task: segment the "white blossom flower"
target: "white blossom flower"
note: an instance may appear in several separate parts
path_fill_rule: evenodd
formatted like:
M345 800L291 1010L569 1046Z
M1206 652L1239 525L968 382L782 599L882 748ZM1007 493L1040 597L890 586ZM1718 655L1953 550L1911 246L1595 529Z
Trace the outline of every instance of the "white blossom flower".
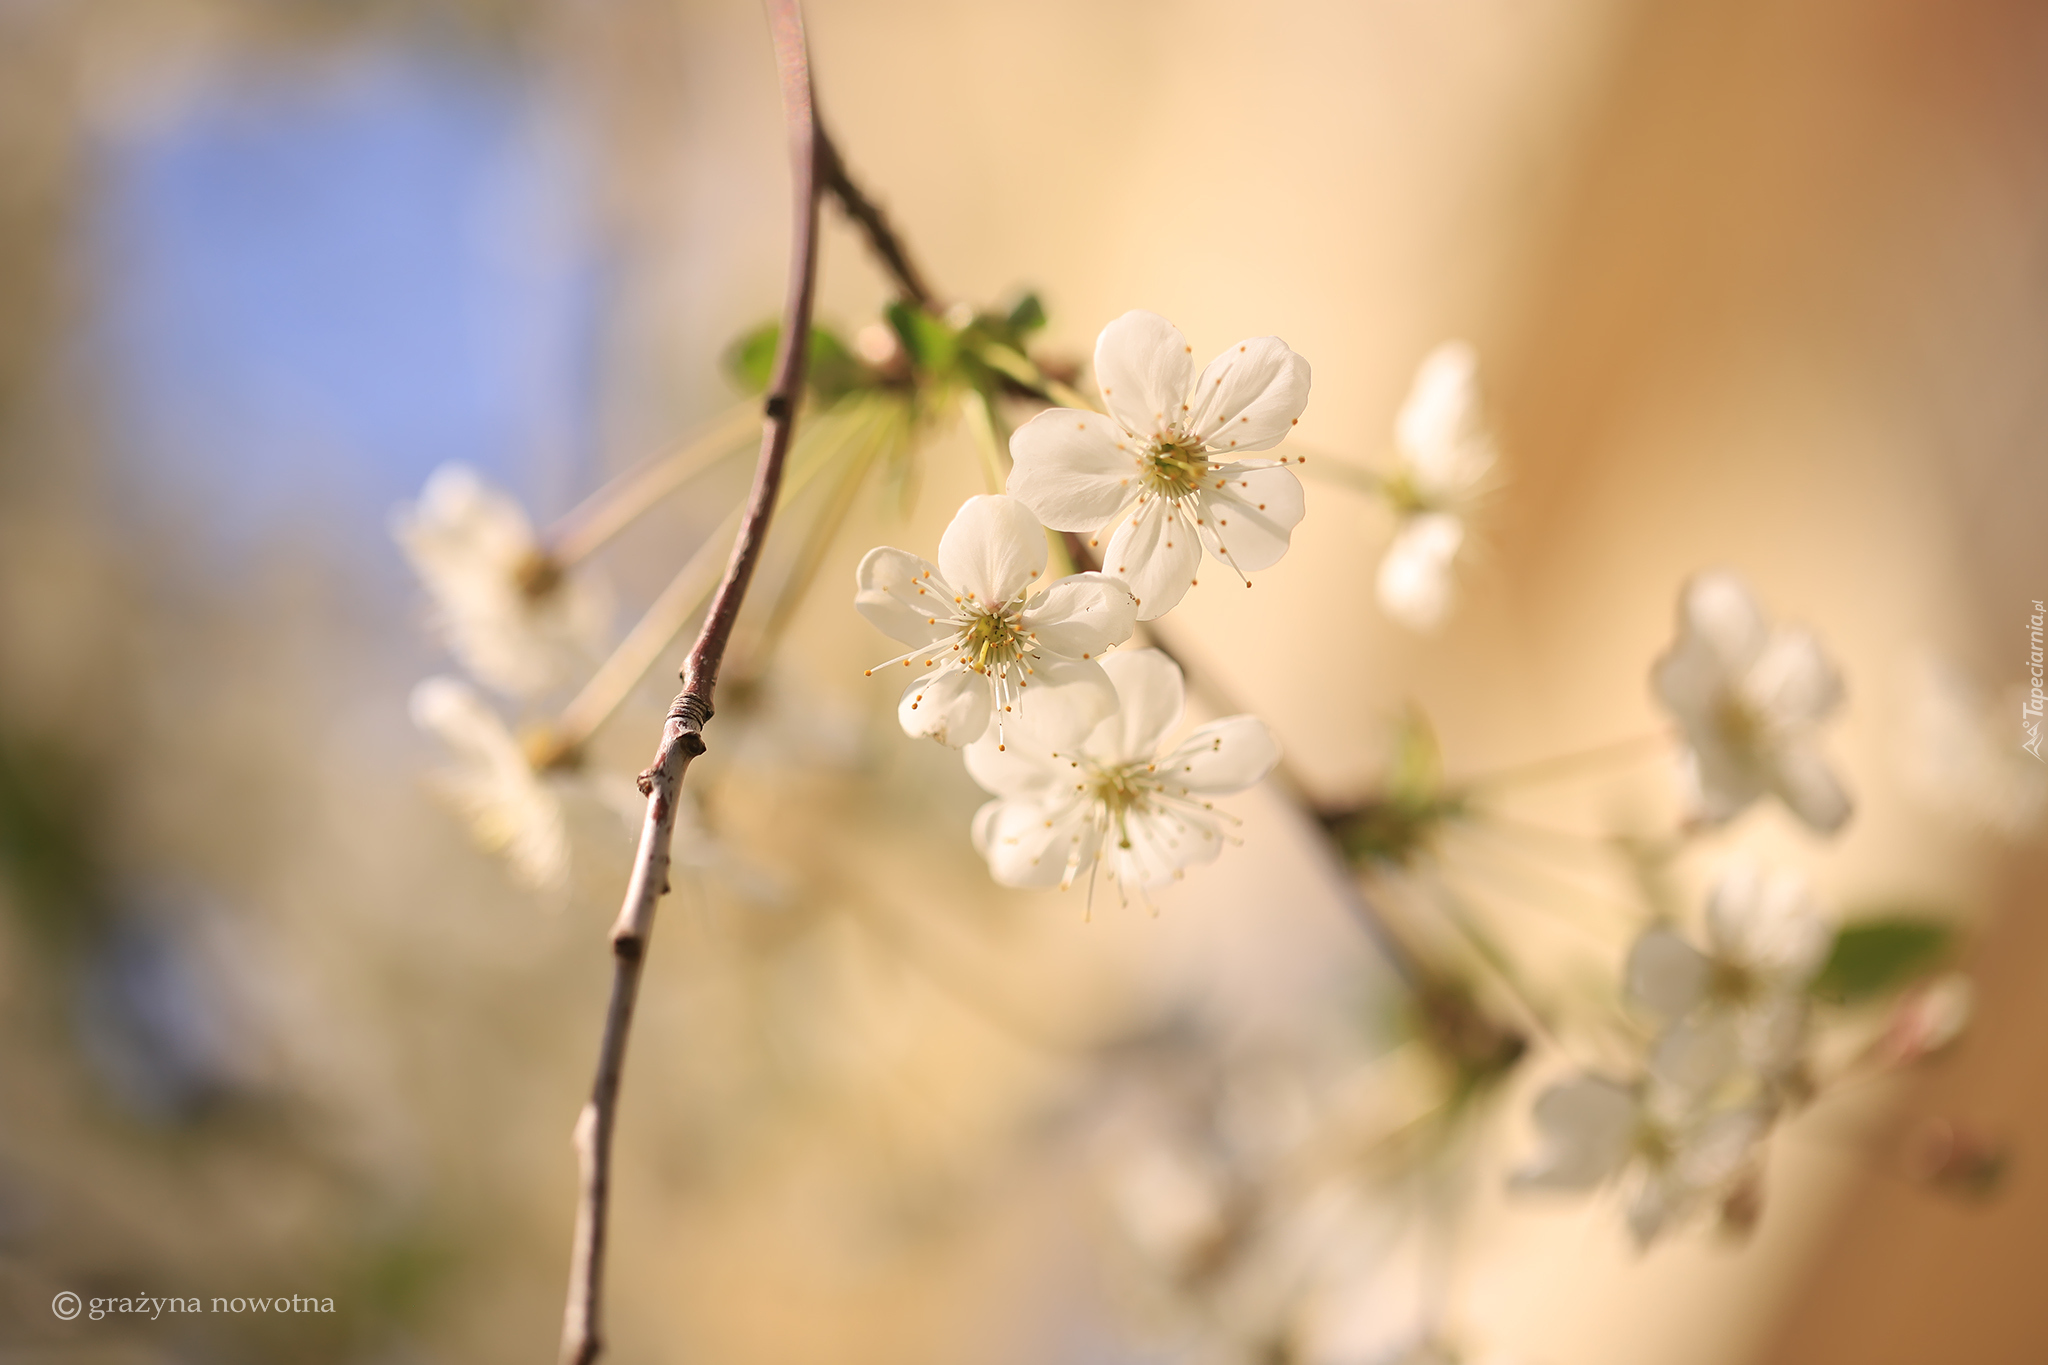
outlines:
M1388 616L1416 631L1433 631L1447 618L1454 596L1453 563L1465 541L1467 519L1481 499L1498 454L1484 420L1477 385L1477 355L1467 343L1453 341L1437 346L1421 364L1396 422L1397 471L1385 482L1385 492L1399 518L1394 538L1381 562L1376 583L1378 601Z
M1284 555L1304 509L1301 485L1281 460L1241 458L1279 445L1306 407L1310 384L1309 364L1276 337L1250 338L1221 353L1194 379L1189 344L1172 324L1156 314L1135 309L1109 324L1098 337L1094 367L1108 415L1058 408L1040 413L1012 436L1009 490L1055 530L1088 533L1106 571L1126 580L1137 600L1139 620L1155 619L1176 605L1195 581L1203 548L1241 575L1269 567Z
M1677 640L1653 667L1653 690L1682 725L1689 745L1686 772L1689 794L1701 817L1711 823L1724 823L1766 792L1777 795L1795 815L1817 831L1833 832L1846 823L1852 804L1820 752L1816 733L1821 723L1841 705L1845 691L1839 674L1810 631L1793 627L1771 627L1743 580L1731 573L1719 571L1694 576L1680 595Z
M1627 993L1651 1013L1678 1028L1717 1027L1724 1023L1734 1030L1742 1062L1772 1084L1790 1079L1798 1067L1807 1034L1809 986L1825 962L1835 938L1833 927L1819 911L1802 876L1789 870L1768 872L1752 862L1731 865L1710 894L1706 915L1708 949L1704 953L1669 926L1652 927L1639 937L1627 959Z
M898 663L919 671L898 706L904 732L961 748L993 730L999 745L1008 740L1010 725L1053 745L1075 742L1117 707L1116 692L1097 658L1132 634L1136 605L1123 582L1096 572L1063 577L1032 597L1026 594L1045 569L1048 553L1044 530L1020 501L998 494L967 499L942 537L936 566L902 550L881 546L869 552L858 567L856 606L876 627L914 648L870 671Z
M396 510L391 530L434 601L436 626L459 661L481 681L504 694L522 697L540 695L566 683L598 656L610 619L609 595L586 574L567 573L547 557L519 503L463 465L445 465L431 475L418 502Z
M1184 684L1179 666L1157 649L1114 654L1101 665L1114 685L1119 708L1076 745L1018 744L1005 751L986 738L966 751L967 771L996 798L982 807L973 824L973 840L999 883L1014 886L1069 886L1081 868L1104 872L1121 887L1141 889L1171 881L1189 867L1213 860L1221 850L1225 817L1214 810L1211 798L1241 790L1261 780L1279 760L1278 746L1263 721L1246 714L1204 724L1171 749L1163 742L1183 716Z
M520 880L537 889L559 891L567 885L570 845L563 800L552 782L536 771L525 749L494 710L468 684L450 677L429 677L415 687L409 704L414 723L447 744L456 765L433 776L433 788L464 817L481 845L505 856Z
M1547 1088L1537 1099L1532 1113L1542 1141L1538 1159L1515 1174L1511 1183L1516 1189L1590 1190L1617 1180L1628 1187L1628 1224L1638 1247L1647 1247L1670 1225L1730 1191L1753 1164L1755 1150L1770 1126L1771 1110L1760 1102L1716 1103L1715 1097L1735 1070L1733 1044L1722 1034L1667 1035L1652 1052L1649 1074L1633 1085L1586 1073Z

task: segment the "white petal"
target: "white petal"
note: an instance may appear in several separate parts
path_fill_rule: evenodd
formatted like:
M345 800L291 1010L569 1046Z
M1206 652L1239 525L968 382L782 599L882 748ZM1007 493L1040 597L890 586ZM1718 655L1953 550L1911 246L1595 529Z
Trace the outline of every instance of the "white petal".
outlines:
M1804 991L1778 991L1756 1000L1740 1013L1737 1030L1742 1063L1767 1078L1781 1077L1792 1071L1805 1051L1810 1012Z
M1119 764L1150 760L1158 753L1163 739L1180 723L1186 698L1181 668L1159 649L1140 649L1116 653L1101 662L1115 689L1119 703L1115 714L1102 721L1088 737L1083 751L1098 763Z
M1547 1088L1534 1103L1533 1116L1544 1148L1535 1162L1516 1173L1512 1183L1519 1188L1588 1189L1615 1175L1626 1161L1638 1118L1638 1104L1630 1089L1600 1077L1582 1076Z
M1707 910L1708 933L1720 957L1787 986L1803 987L1817 973L1832 945L1834 933L1816 905L1803 875L1786 868L1767 873L1754 862L1732 862L1710 894Z
M926 573L937 574L931 563L894 547L878 547L868 552L857 568L855 605L862 615L884 633L907 645L929 644L955 632L950 620L953 610L951 587L939 578L925 579Z
M1196 383L1187 430L1216 456L1226 458L1271 448L1285 438L1307 405L1310 387L1309 363L1276 337L1249 338L1212 359Z
M1789 627L1776 632L1742 680L1742 693L1767 720L1783 728L1815 725L1842 704L1844 692L1841 676L1810 631Z
M1093 532L1109 523L1136 495L1140 461L1131 439L1111 419L1095 413L1052 408L1038 414L1012 435L1010 446L1013 462L1006 491L1026 505L1044 525L1060 531Z
M1425 632L1438 628L1448 614L1452 596L1451 566L1465 536L1461 519L1446 513L1426 513L1406 518L1380 564L1376 582L1376 598L1388 616L1410 629Z
M1409 476L1425 499L1434 503L1454 500L1470 490L1485 474L1497 457L1483 424L1476 383L1477 355L1468 344L1448 341L1431 352L1422 363L1396 421L1396 440Z
M1629 996L1650 1011L1669 1021L1688 1015L1704 998L1713 967L1708 958L1672 929L1659 927L1646 930L1633 945L1626 965L1625 978Z
M1117 694L1102 665L1096 661L1047 657L1037 660L1012 713L1000 717L1004 742L1014 735L1018 741L1061 750L1077 749L1094 728L1117 710Z
M1194 528L1165 499L1149 497L1125 515L1116 525L1104 554L1103 571L1125 581L1137 601L1137 620L1151 620L1166 613L1184 597L1201 562L1202 543Z
M558 793L532 769L520 745L496 713L466 683L446 677L425 679L412 693L411 708L415 722L447 743L457 759L457 767L436 774L432 785L466 818L478 843L506 856L519 880L540 889L559 889L567 880L570 852L566 818Z
M986 791L1003 798L1042 800L1071 791L1074 761L1059 754L1049 745L1024 740L999 747L993 729L962 751L967 774Z
M1130 435L1149 438L1165 431L1183 417L1192 373L1191 349L1178 329L1160 315L1135 309L1107 325L1098 338L1094 358L1095 374L1109 413Z
M1766 779L1749 754L1740 753L1722 742L1717 728L1703 732L1687 726L1691 746L1682 757L1682 775L1688 803L1708 824L1721 824L1733 818L1768 790Z
M1647 1249L1673 1219L1684 1212L1688 1201L1688 1193L1669 1170L1647 1172L1630 1201L1627 1217L1628 1227L1639 1251Z
M1782 745L1769 759L1771 787L1793 813L1816 832L1831 834L1839 830L1853 813L1853 803L1816 746L1804 743Z
M1110 855L1111 871L1120 883L1134 887L1152 887L1166 884L1187 868L1215 860L1223 843L1214 827L1178 812L1167 810L1133 810L1126 813L1121 829L1113 827L1104 837L1104 850Z
M1128 587L1119 579L1095 572L1061 578L1032 600L1020 618L1023 627L1035 635L1039 648L1067 658L1096 657L1129 639L1135 626L1136 604Z
M1652 1046L1648 1071L1660 1089L1652 1094L1652 1101L1665 1112L1682 1113L1705 1100L1735 1073L1740 1060L1740 1047L1733 1022L1720 1014L1711 1014L1698 1022L1682 1021L1669 1027Z
M1769 1129L1768 1113L1754 1105L1719 1112L1688 1129L1680 1145L1672 1173L1684 1187L1698 1191L1711 1191L1729 1181L1745 1167L1756 1145Z
M1769 639L1768 626L1761 609L1744 580L1728 571L1709 571L1693 576L1682 592L1678 622L1679 638L1696 640L1719 666L1721 678L1731 680L1742 676L1761 655Z
M990 728L991 704L989 684L983 676L963 667L944 667L910 683L899 702L899 720L905 733L913 737L929 737L956 749L972 743Z
M982 849L995 881L1008 886L1051 886L1060 884L1069 866L1088 863L1094 857L1098 838L1082 803L1070 802L1060 805L1020 801L1000 801L983 808L986 816L976 818Z
M1283 557L1289 547L1291 530L1300 522L1305 511L1302 486L1292 471L1276 466L1247 469L1235 463L1212 470L1212 478L1194 497L1199 534L1212 556L1246 573L1267 569Z
M1015 600L1045 568L1048 550L1042 526L1022 502L1004 495L978 495L965 501L941 538L938 555L939 570L956 591L969 596L987 609Z
M1264 778L1280 760L1280 749L1269 728L1256 716L1238 715L1200 726L1170 755L1160 760L1161 774L1173 773L1172 782L1185 792L1200 795L1221 795L1243 790Z

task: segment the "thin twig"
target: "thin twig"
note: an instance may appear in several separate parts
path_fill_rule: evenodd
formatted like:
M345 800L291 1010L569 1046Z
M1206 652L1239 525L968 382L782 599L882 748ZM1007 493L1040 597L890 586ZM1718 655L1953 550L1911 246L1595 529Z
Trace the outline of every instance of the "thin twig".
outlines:
M821 191L830 193L848 218L860 228L870 247L897 286L903 299L936 316L944 306L910 257L908 249L880 207L852 179L835 145L821 127L818 132L818 153L817 174Z
M689 763L704 751L703 728L713 714L713 696L720 665L770 526L805 378L815 273L821 145L799 0L767 0L793 164L792 258L774 373L767 395L760 456L752 490L725 574L682 672L683 688L669 710L654 762L639 778L648 809L622 909L611 933L614 977L592 1092L575 1129L581 1180L561 1352L564 1365L589 1365L602 1353L602 1296L613 1136L623 1062L645 953L658 900L668 889L668 865L680 786Z
M736 454L756 418L753 402L739 404L691 442L667 454L646 461L607 483L558 520L542 539L551 562L562 569L581 561L670 493L729 454Z

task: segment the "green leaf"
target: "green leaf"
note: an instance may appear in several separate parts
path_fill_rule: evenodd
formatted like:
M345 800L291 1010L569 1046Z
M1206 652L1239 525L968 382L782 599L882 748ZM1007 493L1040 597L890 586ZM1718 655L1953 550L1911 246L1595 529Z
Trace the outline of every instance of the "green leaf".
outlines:
M1897 990L1930 973L1948 956L1956 936L1950 923L1922 914L1893 913L1854 920L1840 928L1826 964L1810 986L1815 997L1837 1004L1858 1004Z
M868 382L867 370L837 335L822 327L812 327L807 387L822 400L832 402ZM770 322L742 335L728 347L725 364L737 383L748 393L763 393L771 380L779 339L779 323Z
M886 311L886 317L910 357L914 367L929 375L943 374L954 366L958 353L958 342L954 331L943 321L916 307L900 302L891 303Z
M1045 325L1047 319L1041 300L1035 292L1027 292L1021 296L1009 311L1006 321L1012 342L1020 341L1030 333L1037 331Z

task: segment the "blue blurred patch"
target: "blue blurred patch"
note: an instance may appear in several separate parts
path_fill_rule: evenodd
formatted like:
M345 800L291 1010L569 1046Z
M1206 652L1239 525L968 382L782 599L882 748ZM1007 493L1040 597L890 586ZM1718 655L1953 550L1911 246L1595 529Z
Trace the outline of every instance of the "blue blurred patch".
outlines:
M528 493L562 494L575 484L592 424L599 268L577 164L543 102L512 72L452 58L387 57L256 72L211 87L159 119L110 138L101 150L91 241L96 314L90 375L114 423L121 501L134 510L166 505L228 552L311 522L349 551L383 541L385 513L442 462L461 459Z

